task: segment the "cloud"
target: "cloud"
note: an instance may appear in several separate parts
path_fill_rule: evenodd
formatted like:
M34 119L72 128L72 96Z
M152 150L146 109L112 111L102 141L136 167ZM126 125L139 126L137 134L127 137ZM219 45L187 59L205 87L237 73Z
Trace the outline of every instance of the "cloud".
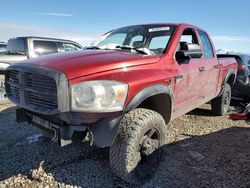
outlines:
M223 49L223 51L233 51L237 52L246 53L250 54L250 36L213 36L212 39L215 45L215 48L218 49Z
M6 22L0 21L0 41L6 41L11 38L21 36L37 36L44 37L59 38L72 40L77 42L83 45L87 45L91 43L97 39L101 36L101 33L93 32L83 32L75 31L75 30L71 28L59 27L58 26L54 28L52 27L40 27L22 24L20 23Z
M244 36L213 36L212 39L217 42L250 42L250 37Z
M35 13L36 15L49 16L66 17L73 17L74 15L73 14L63 13L48 12L41 12L39 13Z

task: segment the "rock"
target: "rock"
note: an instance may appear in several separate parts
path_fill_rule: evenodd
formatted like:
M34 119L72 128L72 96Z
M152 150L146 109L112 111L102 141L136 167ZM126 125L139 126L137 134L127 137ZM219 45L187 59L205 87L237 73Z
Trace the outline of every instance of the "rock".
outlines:
M206 157L200 153L196 151L188 151L191 156L197 161L200 161L204 159Z

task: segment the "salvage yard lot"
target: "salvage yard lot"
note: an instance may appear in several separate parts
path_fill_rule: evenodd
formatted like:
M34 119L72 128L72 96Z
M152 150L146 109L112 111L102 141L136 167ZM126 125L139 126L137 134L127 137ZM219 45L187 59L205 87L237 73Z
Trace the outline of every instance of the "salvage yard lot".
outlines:
M191 112L171 122L167 127L168 131L166 145L163 146L164 157L160 166L153 178L140 187L250 187L250 127L242 121L233 122L225 117L215 117L210 111L210 105L203 105L202 107ZM113 176L110 170L108 159L108 149L99 149L91 147L86 143L79 143L61 148L58 147L40 134L37 130L26 124L19 124L15 123L15 106L11 104L0 105L0 187L11 187L15 186L31 187L41 185L41 186L60 187L72 186L83 187L132 187L130 185Z

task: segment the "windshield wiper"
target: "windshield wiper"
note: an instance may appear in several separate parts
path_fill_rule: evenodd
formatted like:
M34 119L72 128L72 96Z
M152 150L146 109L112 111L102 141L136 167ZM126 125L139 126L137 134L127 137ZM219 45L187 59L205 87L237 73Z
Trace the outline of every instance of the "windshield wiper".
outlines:
M20 51L8 50L9 51L5 51L4 53L9 54L24 55L26 55L25 52Z
M89 46L83 49L102 49L97 46Z
M146 51L142 48L141 49L135 48L131 46L122 45L118 45L117 47L116 45L116 48L128 50L133 50L141 54L151 55L151 54L150 50Z

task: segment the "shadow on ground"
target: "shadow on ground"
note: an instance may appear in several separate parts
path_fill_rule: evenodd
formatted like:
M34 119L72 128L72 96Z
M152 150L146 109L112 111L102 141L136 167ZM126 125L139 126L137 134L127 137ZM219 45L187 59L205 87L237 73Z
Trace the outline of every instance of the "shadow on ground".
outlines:
M232 127L206 135L201 136L189 135L190 138L163 146L164 157L159 168L151 180L148 180L142 187L250 187L250 128L236 127ZM55 180L67 184L85 187L129 187L131 186L117 178L111 173L108 160L108 149L99 149L91 147L86 143L78 143L62 148L58 147L47 139L43 137L39 137L37 141L29 143L28 137L38 133L34 131L31 127L25 124L16 125L12 116L8 122L8 126L2 122L0 123L1 127L0 136L1 140L0 155L0 181L19 174L26 175L31 178L31 169L37 169L40 163L44 161L43 168L46 173L51 173ZM10 134L9 127L13 127L11 138L7 143L1 138L5 138ZM9 109L0 113L1 118L5 115L13 113L13 109ZM14 139L15 134L17 139Z
M212 109L197 108L192 111L186 114L188 114L188 115L203 116L210 116L208 117L217 116L210 110Z

